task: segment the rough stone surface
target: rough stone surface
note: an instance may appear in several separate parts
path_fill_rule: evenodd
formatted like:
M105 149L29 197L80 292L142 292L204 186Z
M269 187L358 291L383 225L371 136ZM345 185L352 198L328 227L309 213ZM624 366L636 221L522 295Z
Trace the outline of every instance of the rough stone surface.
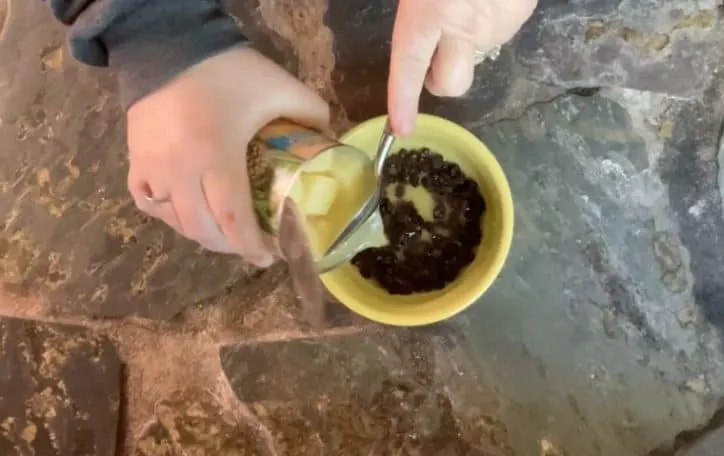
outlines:
M444 348L439 337L420 331L380 331L374 330L352 335L311 340L225 346L221 350L222 365L239 399L250 404L252 411L273 438L278 454L310 455L331 454L374 454L405 455L432 454L505 456L514 454L508 442L507 430L498 418L499 406L497 396L485 386L458 354L456 366L448 361L453 352ZM465 396L464 406L460 401L462 392Z
M156 318L170 318L188 305L219 294L234 283L247 278L249 269L232 257L205 253L160 224L143 217L135 208L126 189L126 160L124 116L116 102L114 75L81 66L72 59L64 45L64 29L52 19L45 2L13 1L0 46L0 212L0 271L5 288L21 295L41 291L52 299L58 311L103 316L141 315Z
M260 431L249 421L240 420L232 413L225 413L217 398L205 391L184 390L171 394L169 398L160 401L156 406L156 418L146 425L139 437L135 454L139 456L158 456L178 454L232 456L238 455L265 456L275 454Z
M0 321L0 455L42 455L115 456L117 446L120 404L121 364L118 355L109 340L79 327L46 324L4 317Z
M615 89L588 98L572 95L530 108L521 118L475 129L496 153L508 173L516 203L516 238L509 263L495 286L464 319L473 349L485 359L492 359L508 397L517 397L529 406L534 404L556 419L544 427L565 442L565 448L574 454L643 454L683 428L696 426L711 413L712 400L721 393L721 347L716 321L704 313L720 299L695 292L712 280L706 271L697 272L695 262L711 256L711 240L701 234L688 234L678 206L688 200L676 192L692 193L717 181L717 173L702 174L683 189L666 174L670 161L686 153L674 144L691 134L692 121L686 104L660 97ZM704 153L716 136L718 125L709 125L694 149ZM687 167L709 169L708 160L687 149ZM555 393L561 383L567 384L565 395ZM709 186L705 198L719 199ZM694 256L699 249L710 249L704 257ZM707 230L717 230L721 222L712 222ZM704 195L690 200L686 210ZM720 217L715 210L705 217ZM582 427L590 431L576 434Z
M521 63L530 70L530 77L537 81L565 86L612 86L659 92L672 96L690 98L701 94L709 84L717 66L716 59L721 50L717 48L718 34L712 32L718 24L717 2L710 0L683 2L672 1L586 0L563 2L556 0L541 0L541 6L520 35L517 56Z

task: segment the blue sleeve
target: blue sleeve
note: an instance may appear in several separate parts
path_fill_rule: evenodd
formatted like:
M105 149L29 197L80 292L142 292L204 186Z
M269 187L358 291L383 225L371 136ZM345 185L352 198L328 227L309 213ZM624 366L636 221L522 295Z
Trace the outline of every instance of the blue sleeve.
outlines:
M75 58L84 63L95 66L108 67L117 72L122 105L127 109L136 101L164 85L186 69L211 56L246 41L235 21L224 10L221 0L48 0L57 19L70 27L70 47Z

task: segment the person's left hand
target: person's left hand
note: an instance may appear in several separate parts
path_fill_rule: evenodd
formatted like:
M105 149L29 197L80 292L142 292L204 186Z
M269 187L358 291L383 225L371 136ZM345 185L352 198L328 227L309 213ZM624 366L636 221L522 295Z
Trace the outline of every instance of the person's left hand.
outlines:
M538 0L399 0L392 41L392 49L388 87L388 111L393 130L400 135L410 134L413 129L423 84L433 95L453 97L462 96L470 87L473 80L476 54L486 53L510 40L534 11Z

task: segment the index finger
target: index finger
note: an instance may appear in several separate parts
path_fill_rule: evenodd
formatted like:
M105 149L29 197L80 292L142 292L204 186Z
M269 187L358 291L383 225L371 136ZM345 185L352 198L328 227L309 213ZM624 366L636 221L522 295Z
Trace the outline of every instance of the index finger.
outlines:
M419 100L424 82L433 56L441 35L440 27L435 22L430 3L422 0L400 0L397 12L393 31L390 70L388 82L388 111L392 128L397 134L404 135L412 132L419 105Z

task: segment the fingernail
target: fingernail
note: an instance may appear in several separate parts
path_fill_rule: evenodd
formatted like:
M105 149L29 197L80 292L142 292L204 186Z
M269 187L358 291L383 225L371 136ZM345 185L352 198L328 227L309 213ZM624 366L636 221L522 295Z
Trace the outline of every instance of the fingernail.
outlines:
M255 257L251 262L257 266L261 268L266 268L272 265L274 261L274 259L272 255L265 255L263 256Z
M391 125L396 135L401 136L405 136L411 134L414 128L413 124L407 116L398 116L395 118L390 118Z

